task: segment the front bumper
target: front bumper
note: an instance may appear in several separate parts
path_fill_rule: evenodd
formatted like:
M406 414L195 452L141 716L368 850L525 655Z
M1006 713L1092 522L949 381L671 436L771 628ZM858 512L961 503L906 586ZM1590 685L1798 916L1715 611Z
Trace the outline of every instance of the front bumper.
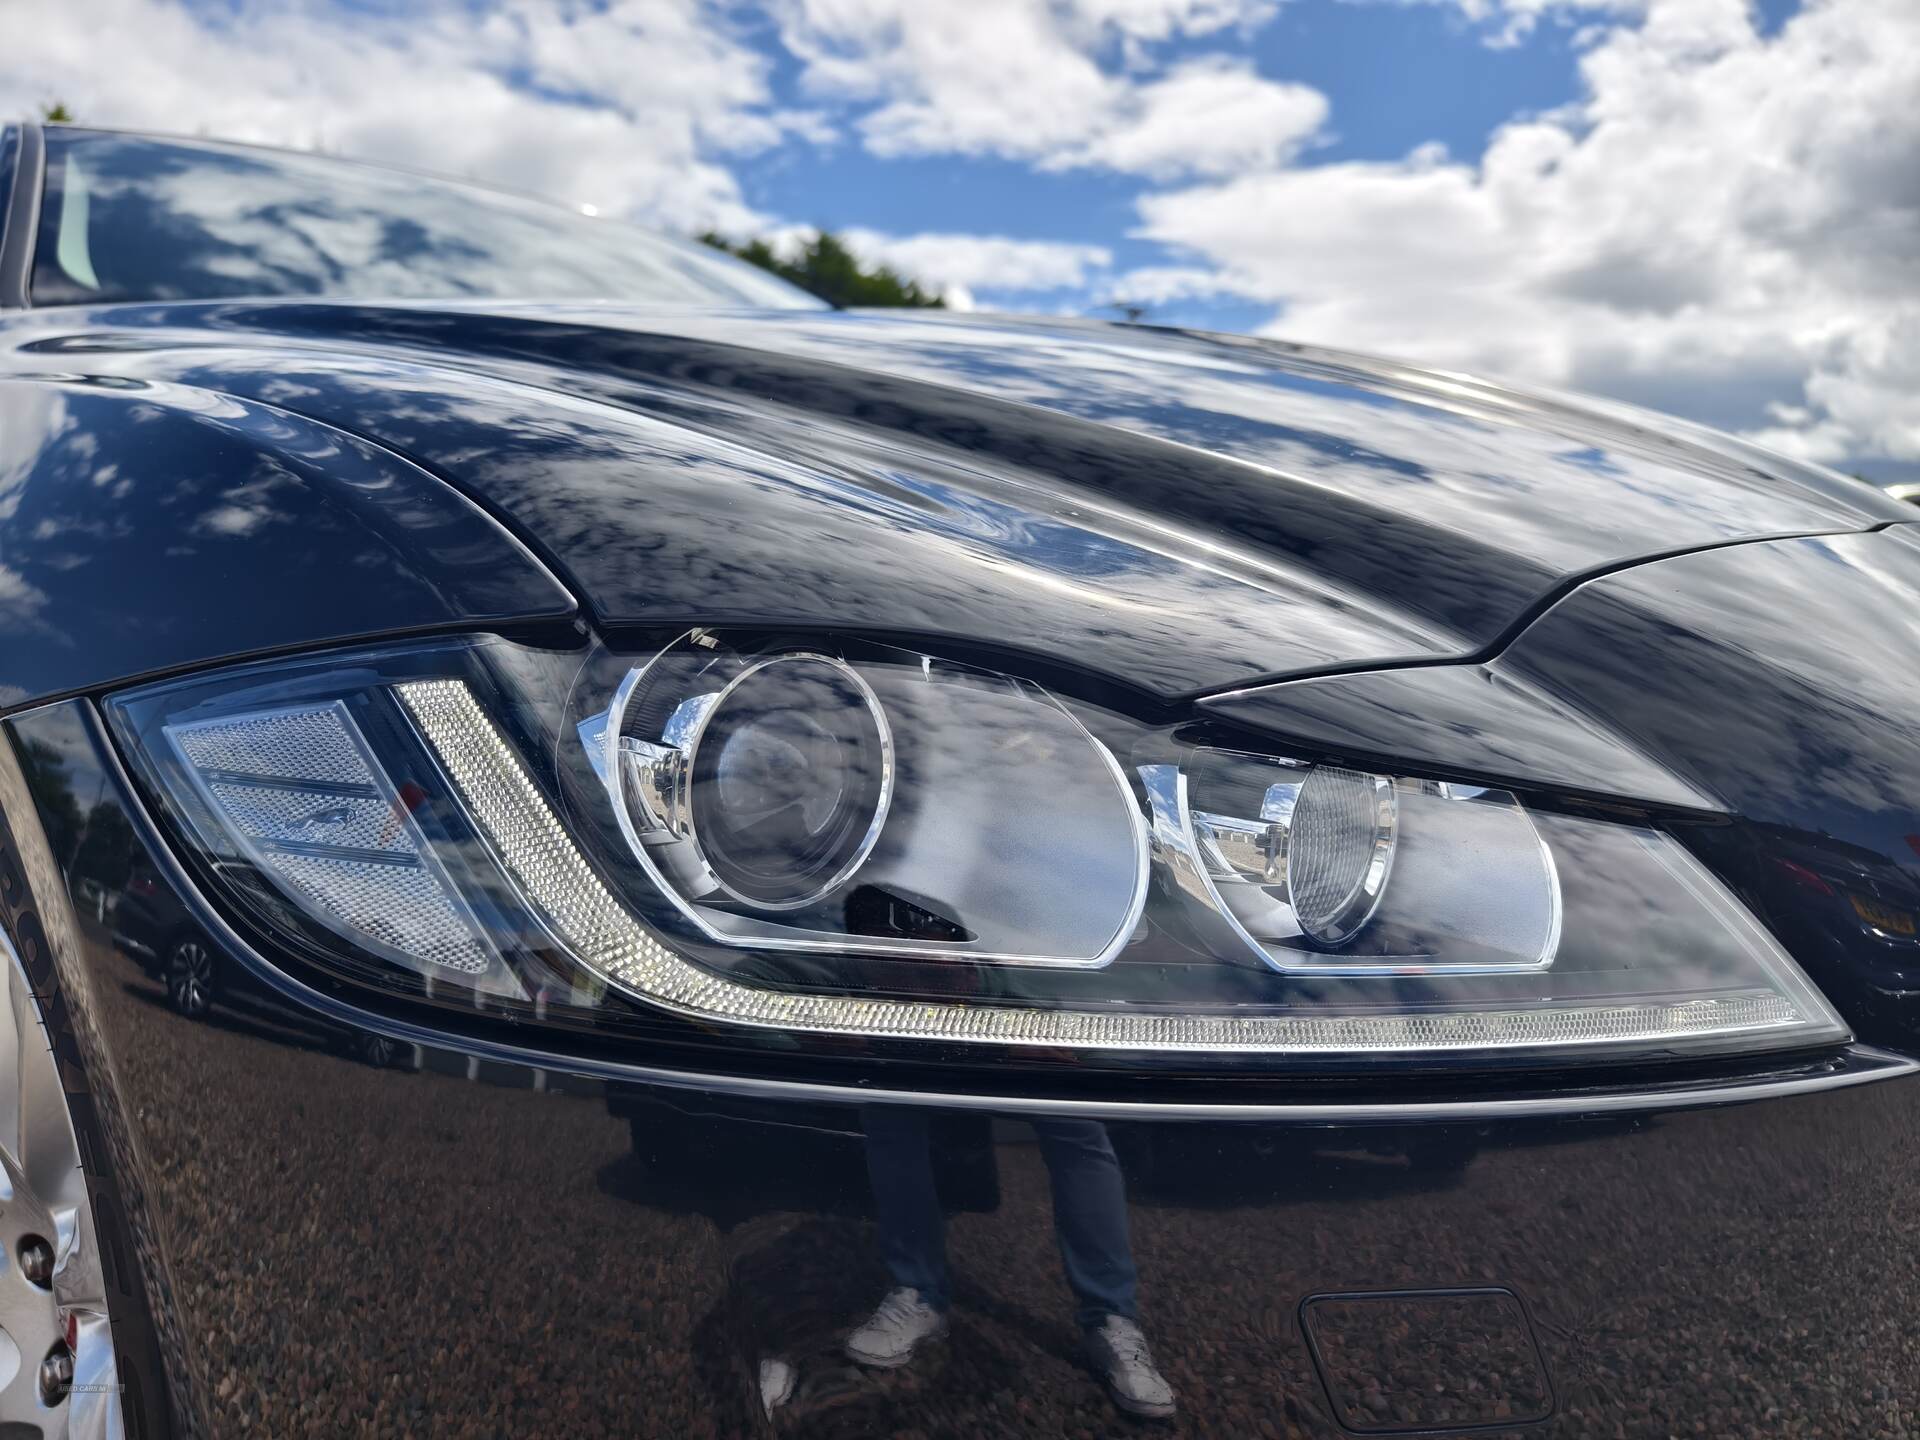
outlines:
M942 1116L935 1127L955 1302L953 1338L906 1369L880 1375L849 1364L839 1343L890 1283L877 1254L862 1097L729 1090L415 1044L378 1060L323 1038L338 1025L276 1023L243 1006L184 1020L87 907L80 907L10 754L0 757L7 839L0 912L17 944L50 950L103 1126L168 1373L169 1404L149 1407L149 1433L716 1434L1104 1434L1116 1417L1080 1355L1056 1246L1049 1174L1027 1114ZM1119 1165L1144 1325L1192 1434L1273 1436L1523 1430L1553 1436L1897 1433L1916 1424L1920 1290L1920 1080L1903 1057L1860 1049L1840 1065L1682 1096L1555 1098L1434 1110L1302 1109L1252 1120L1119 1109L1100 1115ZM76 794L101 797L88 826L113 825L117 780L88 772L86 716L78 706L35 712L34 734L63 755Z

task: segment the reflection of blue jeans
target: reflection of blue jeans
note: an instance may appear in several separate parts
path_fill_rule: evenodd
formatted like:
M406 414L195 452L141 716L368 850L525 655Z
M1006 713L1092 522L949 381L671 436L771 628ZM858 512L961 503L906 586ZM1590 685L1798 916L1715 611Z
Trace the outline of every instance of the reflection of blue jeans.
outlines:
M1091 1120L1039 1119L1032 1121L1050 1174L1056 1236L1066 1278L1078 1302L1076 1317L1083 1327L1097 1326L1108 1313L1137 1319L1137 1277L1128 1239L1125 1193L1119 1165L1104 1125ZM944 1239L944 1218L933 1175L927 1115L904 1107L876 1106L865 1110L867 1157L876 1208L882 1259L896 1285L914 1288L934 1307L947 1310L951 1298Z

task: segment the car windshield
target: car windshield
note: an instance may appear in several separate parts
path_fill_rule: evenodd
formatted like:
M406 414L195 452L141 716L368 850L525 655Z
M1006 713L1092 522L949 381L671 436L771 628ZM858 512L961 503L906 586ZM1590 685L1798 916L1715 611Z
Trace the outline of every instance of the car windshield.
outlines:
M709 248L506 193L399 171L295 153L59 128L46 132L46 177L31 293L34 305L272 296L598 300L700 308L819 308L819 301L770 275Z

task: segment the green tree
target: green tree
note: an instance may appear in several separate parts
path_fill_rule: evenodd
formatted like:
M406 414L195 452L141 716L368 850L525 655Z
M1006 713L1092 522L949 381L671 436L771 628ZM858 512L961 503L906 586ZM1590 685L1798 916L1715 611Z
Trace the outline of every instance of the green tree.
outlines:
M781 259L763 239L734 243L711 231L699 238L705 243L769 271L839 307L941 307L943 300L885 266L865 267L832 232L817 232L791 260Z
M42 119L45 123L74 124L74 117L68 106L62 101L57 100L41 106Z

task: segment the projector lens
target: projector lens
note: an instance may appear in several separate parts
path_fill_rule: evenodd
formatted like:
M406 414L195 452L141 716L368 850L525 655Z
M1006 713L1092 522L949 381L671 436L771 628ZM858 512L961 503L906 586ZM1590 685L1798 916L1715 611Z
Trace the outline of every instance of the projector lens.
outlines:
M762 909L796 909L820 900L849 879L871 851L885 818L892 787L892 743L884 716L871 689L844 663L817 655L791 655L763 661L738 676L714 702L692 747L689 777L692 836L721 887L738 902Z

